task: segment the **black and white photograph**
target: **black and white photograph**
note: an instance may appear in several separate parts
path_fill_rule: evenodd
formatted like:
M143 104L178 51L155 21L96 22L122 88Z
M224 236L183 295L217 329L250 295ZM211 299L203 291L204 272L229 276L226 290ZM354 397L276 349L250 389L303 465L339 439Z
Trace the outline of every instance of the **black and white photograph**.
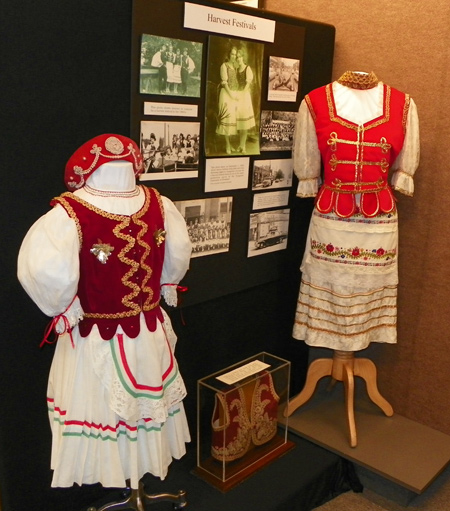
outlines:
M268 101L280 101L295 102L297 98L297 94L299 86L299 81L300 61L297 59L282 57L271 56L269 59L268 94Z
M200 97L202 63L203 43L153 35L143 34L141 42L140 89L140 93L145 94L194 97Z
M144 170L139 179L144 180L194 178L198 177L199 147L199 138L200 122L195 122L141 121L140 146L144 161Z
M252 178L252 190L256 190L260 191L265 190L272 190L278 188L286 188L292 186L293 172L293 162L292 157L288 159L254 160Z
M231 226L232 208L233 197L222 197L182 201L173 202L185 220L192 245L192 258L209 255L212 255L229 251Z
M264 45L256 42L215 36L209 36L206 97L204 142L206 156L232 156L255 155L260 154L259 137L261 94L261 86Z
M250 214L248 248L247 257L253 257L276 251L287 249L290 209L280 209L278 210Z
M292 149L296 117L297 113L288 111L268 111L264 110L261 114L261 151L291 151Z

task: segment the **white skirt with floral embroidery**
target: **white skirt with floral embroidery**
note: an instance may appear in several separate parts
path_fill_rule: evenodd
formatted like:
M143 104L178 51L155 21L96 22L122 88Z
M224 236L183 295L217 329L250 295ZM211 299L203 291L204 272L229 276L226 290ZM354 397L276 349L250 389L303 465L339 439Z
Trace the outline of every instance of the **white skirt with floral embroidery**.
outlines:
M302 277L293 332L293 337L305 341L308 345L346 351L357 351L365 348L372 342L396 343L396 338L398 268L397 264L398 248L398 218L396 213L382 214L372 218L366 218L359 214L346 219L338 217L333 213L323 214L314 209L310 224L305 252L301 267Z

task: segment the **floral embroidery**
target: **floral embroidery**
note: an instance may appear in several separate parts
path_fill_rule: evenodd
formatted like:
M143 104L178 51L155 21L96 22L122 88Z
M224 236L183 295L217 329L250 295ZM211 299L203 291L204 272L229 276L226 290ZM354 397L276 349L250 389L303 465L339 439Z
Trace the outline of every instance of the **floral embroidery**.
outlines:
M367 266L384 266L392 264L395 261L397 249L387 250L382 247L375 249L367 249L360 247L354 247L350 248L342 247L337 247L330 243L326 244L315 240L311 240L311 250L313 257L323 260L340 263L349 264L355 264Z
M238 424L234 438L226 445L212 445L211 450L213 457L220 460L232 461L241 457L249 450L251 443L251 427L252 427L245 409L245 398L240 397L232 400L230 406L230 412L236 409L236 414L233 419L233 422ZM226 413L227 421L226 427L229 424L229 419L226 399L221 395L217 395ZM223 441L223 434L217 437ZM216 426L216 429L220 430L224 428Z
M227 393L216 393L215 397L216 401L212 422L213 436L212 440L211 453L213 457L221 461L232 461L243 457L252 446L259 446L268 442L276 435L278 424L278 407L279 397L276 392L270 373L265 373L255 381L251 381Z

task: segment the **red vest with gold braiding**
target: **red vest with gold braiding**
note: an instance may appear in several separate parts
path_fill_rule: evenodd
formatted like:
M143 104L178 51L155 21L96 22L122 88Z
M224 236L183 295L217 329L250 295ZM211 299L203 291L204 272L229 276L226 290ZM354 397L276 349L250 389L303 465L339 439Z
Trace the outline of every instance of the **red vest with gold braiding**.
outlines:
M388 172L403 147L409 103L409 96L384 84L384 102L382 115L362 125L358 125L338 116L332 92L332 83L311 92L305 98L315 124L319 148L324 166L324 180L316 199L316 208L323 213L335 212L339 217L349 217L359 212L368 217L373 217L379 214L392 212L396 209L394 196L388 181ZM360 196L359 207L355 198Z
M79 324L80 334L84 337L89 334L94 324L98 326L102 338L108 340L113 337L119 324L129 337L135 338L140 332L140 312L144 314L147 326L153 332L156 328L156 320L164 321L159 305L160 297L160 281L165 252L163 207L159 193L153 189L144 187L145 195L145 203L139 211L132 215L120 215L108 213L99 209L69 192L53 199L52 205L60 204L77 225L80 242L80 275L77 293L84 312L84 318Z

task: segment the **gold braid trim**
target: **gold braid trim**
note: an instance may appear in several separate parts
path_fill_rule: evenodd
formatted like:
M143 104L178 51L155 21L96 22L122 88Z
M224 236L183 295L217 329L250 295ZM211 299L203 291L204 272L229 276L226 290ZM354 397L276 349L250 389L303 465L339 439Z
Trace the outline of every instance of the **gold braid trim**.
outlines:
M144 311L151 310L152 306L151 302L153 298L154 292L147 284L150 279L153 272L152 268L145 263L145 261L151 252L151 248L149 244L145 242L143 238L148 230L148 225L139 218L136 218L135 221L141 228L136 237L136 240L139 245L144 248L144 251L140 261L140 265L143 270L145 270L146 274L142 281L141 288L144 293L148 293L148 297L145 301L142 307Z
M127 253L133 248L135 241L133 237L122 232L130 223L128 217L126 220L116 225L113 230L116 237L128 243L124 247L119 253L117 257L124 264L130 267L121 280L123 285L131 289L130 293L122 298L122 304L130 309L135 311L134 315L140 313L140 306L133 302L133 300L140 292L140 287L136 284L130 281L133 276L139 269L139 264L126 256Z
M80 249L81 249L83 238L81 227L79 220L75 212L72 207L69 203L64 197L65 195L70 196L74 196L70 192L66 192L59 197L55 197L54 200L58 202L66 211L70 218L72 218L75 222L78 234Z
M106 218L114 220L118 222L122 222L131 217L127 215L113 214L105 211L93 205L71 192L66 192L53 199L61 204L67 212L70 217L75 221L77 228L80 244L81 247L83 237L82 236L81 226L77 216L72 207L66 199L69 198L77 202L97 214ZM145 201L140 211L130 216L132 217L141 216L148 210L150 202L150 194L146 187L142 187L145 194ZM161 199L159 198L161 210L163 210Z
M316 121L317 117L315 112L310 98L309 95L306 95L305 98L304 98L309 109L311 115L314 122Z
M349 313L341 314L335 313L322 308L313 306L299 300L297 301L298 305L308 307L308 311L310 309L338 318L354 317L363 316L371 313L375 311L379 311L383 309L397 309L397 305L382 305L371 309L364 312L358 312L350 314ZM297 313L306 315L306 313L301 310L298 310ZM320 319L320 321L327 321L332 323L330 320ZM366 321L369 321L376 318L371 318ZM384 316L390 317L387 313ZM312 319L318 319L317 317ZM339 325L339 323L333 323ZM366 305L366 303L363 304Z
M338 116L335 110L334 100L333 102L332 84L328 84L326 87L326 94L330 119L331 120L355 131L359 131L363 132L376 127L384 123L389 122L390 118L391 87L384 84L385 89L384 96L384 113L377 121L369 121L361 127L359 125L350 122Z
M149 206L149 195L148 191L146 187L142 187L144 190L146 198L144 204L141 209L137 212L131 215L127 215L117 214L110 213L99 208L79 197L71 192L67 192L63 193L60 197L56 198L57 200L63 197L71 198L85 207L103 217L114 220L120 222L125 218L129 218L137 215L141 215L146 212Z
M137 212L130 216L126 215L114 214L102 210L70 192L65 192L61 196L54 199L64 207L71 218L75 221L81 246L82 240L82 232L78 217L66 198L71 198L88 209L101 216L118 222L112 231L117 238L128 242L118 255L118 259L130 268L122 278L122 284L131 289L131 292L122 299L122 304L132 310L124 312L110 314L98 313L85 313L85 317L89 318L104 319L119 319L138 315L141 311L141 307L132 301L140 293L140 287L130 280L139 268L139 264L125 256L134 245L134 238L122 232L132 221L141 227L137 237L137 242L145 248L144 253L141 259L141 266L148 273L144 279L142 290L149 293L149 296L143 305L142 310L147 311L153 310L159 305L159 301L151 303L153 296L153 291L146 285L150 278L153 270L147 265L144 262L150 252L150 246L142 239L149 227L139 219L149 210L151 197L148 187L143 187L145 195L145 202L141 209ZM154 188L163 217L164 219L164 210L160 194Z
M402 124L403 129L403 133L406 134L407 124L407 120L410 104L410 96L409 94L405 94L405 102L403 111Z
M364 306L376 303L381 301L385 299L397 299L397 292L392 295L386 295L380 298L376 298L369 300L365 302L361 302L355 305L356 304L345 305L338 303L332 301L327 299L309 295L301 291L301 295L305 297L309 297L313 299L317 302L323 302L330 305L334 307L338 307L344 309L349 309L353 308L357 306L364 305ZM299 298L296 303L303 305L308 305L304 302ZM313 307L319 310L326 310L326 309L318 307Z
M154 188L152 188L157 198L159 204L162 217L163 221L165 221L165 213L163 204L161 196L159 192Z
M368 296L374 295L388 289L391 290L396 290L398 286L392 285L384 286L365 293L354 293L350 295L346 295L339 293L334 292L327 288L315 285L312 284L312 283L302 279L301 284L307 286L315 290L322 291L330 295L342 298L353 298L359 296L365 296L370 297ZM319 297L312 297L316 299L322 299Z
M389 188L389 184L383 182L382 178L375 182L342 182L336 178L330 185L324 184L322 187L329 190L338 192L340 194L354 194L352 195L378 192ZM352 186L354 189L342 189L343 186ZM367 189L361 186L373 186ZM339 162L342 163L358 163L356 162Z
M329 329L314 327L303 321L295 320L295 324L305 326L310 330L313 330L337 335L351 338L359 335L364 334L373 330L384 327L396 328L396 322L392 323L381 323L379 324L354 333L344 333Z
M141 311L140 310L131 310L124 312L107 314L105 313L84 313L84 317L88 318L101 319L120 319L124 318L133 317L139 315ZM145 310L148 311L155 309L159 305L160 301L159 300L152 304Z

